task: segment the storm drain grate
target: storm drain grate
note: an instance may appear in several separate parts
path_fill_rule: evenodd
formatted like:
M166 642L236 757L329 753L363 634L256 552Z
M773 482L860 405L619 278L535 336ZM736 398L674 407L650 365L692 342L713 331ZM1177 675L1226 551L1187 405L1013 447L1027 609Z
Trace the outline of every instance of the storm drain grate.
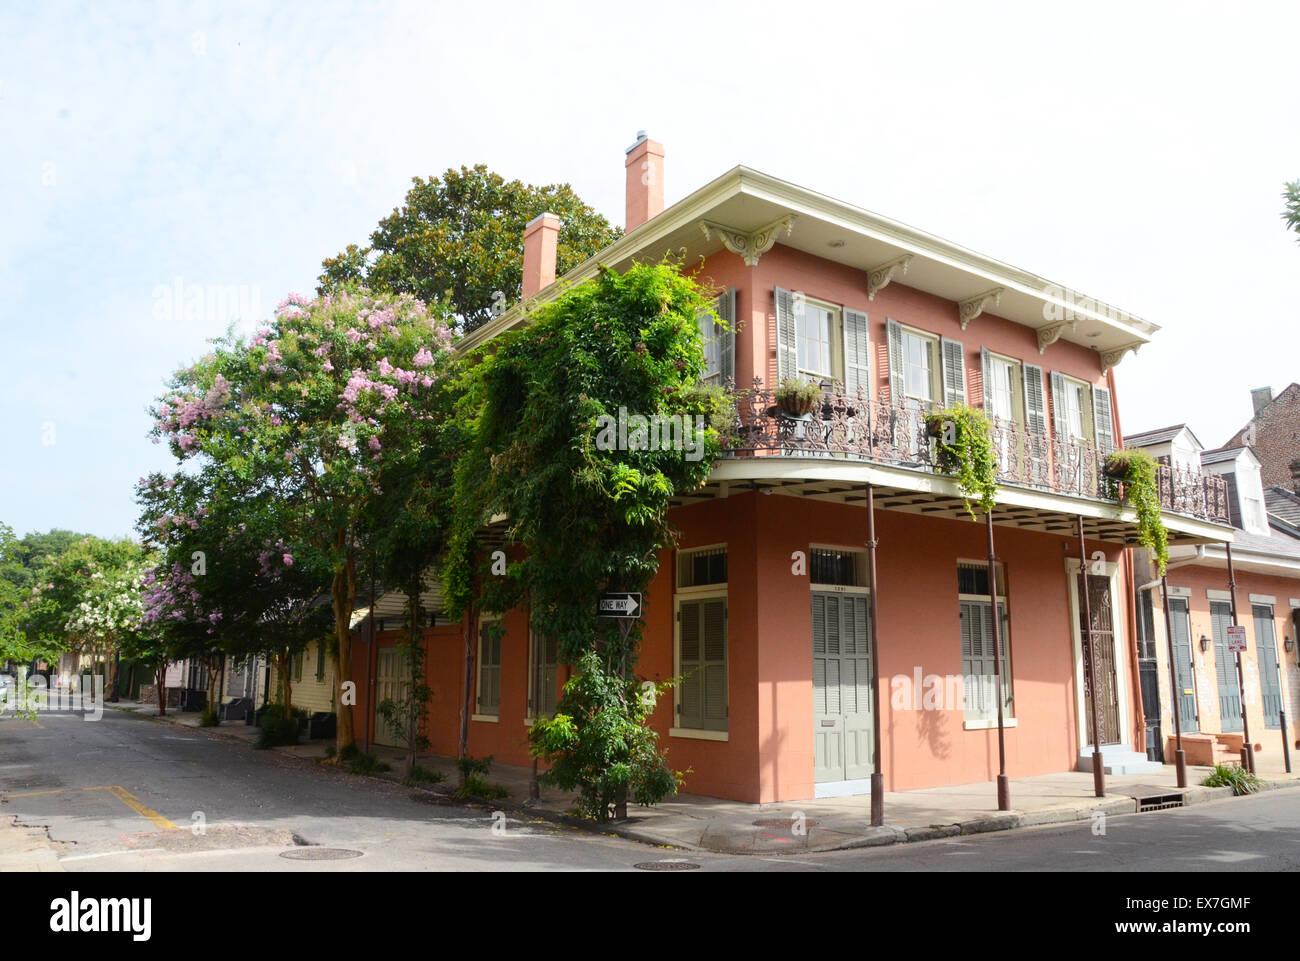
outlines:
M1185 802L1182 793L1163 786L1147 785L1135 785L1122 790L1122 793L1128 794L1136 800L1138 813L1143 813L1185 807Z
M1181 794L1170 794L1166 795L1155 795L1138 798L1138 813L1142 813L1184 807L1185 803Z
M668 859L657 861L635 863L633 867L640 870L651 871L681 871L698 869L700 864L684 860Z
M793 818L769 818L757 820L752 822L752 826L767 828L783 828L788 830L792 828L796 822ZM806 819L802 821L803 827L808 828L818 826L819 821L815 819Z
M312 861L319 860L341 860L354 858L362 856L363 852L350 849L319 847L304 847L282 852L278 855L287 859Z

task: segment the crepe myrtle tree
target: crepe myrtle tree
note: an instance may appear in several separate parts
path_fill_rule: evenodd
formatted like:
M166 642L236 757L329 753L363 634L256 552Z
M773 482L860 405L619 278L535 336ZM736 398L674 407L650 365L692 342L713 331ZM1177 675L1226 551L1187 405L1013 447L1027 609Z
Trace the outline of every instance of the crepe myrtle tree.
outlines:
M140 630L142 617L142 587L145 574L150 564L145 551L137 545L126 542L130 548L116 565L106 566L91 562L90 571L80 597L65 625L65 630L75 649L89 655L92 664L104 663L105 691L111 691L117 681L114 653L120 652L124 643Z
M651 804L674 792L680 776L670 771L647 722L654 702L635 675L640 624L625 633L614 621L597 617L597 598L604 591L645 591L657 572L660 552L676 540L667 516L671 498L705 482L721 443L715 425L723 395L699 386L706 367L697 316L711 309L703 291L675 265L636 265L621 275L608 270L535 310L527 327L499 337L465 377L459 420L471 426L455 474L453 527L444 571L449 604L455 613L479 608L502 612L527 601L536 634L557 640L560 661L574 669L553 718L536 721L529 734L533 753L551 764L548 781L579 792L581 810L602 821L630 799ZM601 443L600 432L621 410L646 416L675 416L701 428L696 455L630 435L626 445ZM501 577L492 572L489 553L477 549L476 533L495 514L508 517L507 539L523 548Z
M265 655L276 664L280 688L278 700L290 714L292 658L310 643L330 635L333 624L326 600L332 571L321 551L285 541L283 532L295 526L283 514L287 502L273 497L243 496L212 482L218 471L211 469L194 476L181 473L168 477L158 474L140 480L136 494L142 510L137 527L156 548L159 563L146 577L145 624L161 636L166 659L202 658L216 668L225 660ZM216 670L209 679L209 704L215 705L218 694Z
M404 448L425 418L454 337L445 314L410 295L375 294L360 288L340 288L311 300L293 293L278 306L274 318L248 339L229 333L214 343L214 350L177 374L154 408L155 432L182 461L197 460L222 489L238 490L243 497L275 498L282 504L283 538L319 551L328 563L335 640L331 650L339 689L337 743L340 755L354 743L350 621L356 593L356 574L364 518L383 493L387 466L406 457Z

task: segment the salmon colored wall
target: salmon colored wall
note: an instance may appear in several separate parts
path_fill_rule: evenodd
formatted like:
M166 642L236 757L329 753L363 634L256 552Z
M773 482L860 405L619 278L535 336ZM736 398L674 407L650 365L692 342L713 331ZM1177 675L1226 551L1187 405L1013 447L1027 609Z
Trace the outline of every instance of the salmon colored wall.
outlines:
M961 674L960 633L956 567L958 559L982 561L987 555L986 529L977 523L936 519L877 510L879 613L883 769L887 791L992 779L997 773L997 730L964 730L962 711L895 711L889 702L890 678L900 675ZM861 548L866 542L866 512L860 507L799 500L776 495L759 498L760 557L760 743L764 744L762 802L813 797L811 634L808 578L791 575L791 553L816 544ZM1078 750L1071 615L1065 561L1078 547L1063 537L999 527L995 531L997 551L1006 569L1017 726L1006 731L1008 775L1020 777L1074 769ZM1097 543L1088 546L1117 560L1119 547ZM1132 698L1128 664L1116 666ZM1117 623L1128 622L1117 597Z
M1283 647L1284 638L1294 636L1289 598L1300 598L1300 580L1239 570L1235 573L1238 620L1246 627L1247 650L1242 656L1242 676L1251 738L1261 758L1267 753L1279 759L1281 752L1281 731L1265 727L1260 696L1257 642L1250 593L1275 596L1274 630L1282 671L1283 707L1286 711L1293 748L1300 742L1293 713L1299 707L1300 677L1295 652L1288 654ZM1228 589L1226 570L1220 568L1190 566L1169 569L1167 579L1170 586L1190 588L1189 607L1200 733L1222 733L1215 665L1215 649L1212 642L1208 651L1200 651L1199 638L1203 635L1213 640L1208 589L1223 591ZM1173 719L1169 711L1167 646L1162 610L1157 606L1156 620L1160 667L1164 683L1162 712L1166 720L1162 725L1162 735L1173 735ZM1235 679L1234 664L1229 667ZM1158 592L1154 601L1159 605Z

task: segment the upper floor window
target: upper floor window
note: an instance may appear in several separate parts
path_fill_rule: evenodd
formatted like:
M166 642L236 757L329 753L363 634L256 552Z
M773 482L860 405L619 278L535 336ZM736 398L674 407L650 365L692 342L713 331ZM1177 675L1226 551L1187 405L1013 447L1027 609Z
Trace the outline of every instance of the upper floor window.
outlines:
M1007 423L1023 424L1023 401L1020 362L989 354L985 375L988 379L986 393L989 399L989 407L986 413L1000 421Z
M711 305L714 310L701 312L697 320L703 344L706 370L701 382L708 384L719 384L734 379L735 367L735 344L734 327L736 290L731 287L718 296Z
M938 338L905 328L903 332L904 364L904 391L906 397L929 402L939 399L935 375L937 370L936 358Z
M796 295L795 304L795 314L797 337L797 362L799 374L812 379L829 379L842 381L843 377L837 342L840 338L839 311L827 305Z
M1051 384L1054 430L1058 438L1080 443L1094 443L1103 455L1114 449L1115 444L1111 396L1108 389L1053 371L1050 376Z

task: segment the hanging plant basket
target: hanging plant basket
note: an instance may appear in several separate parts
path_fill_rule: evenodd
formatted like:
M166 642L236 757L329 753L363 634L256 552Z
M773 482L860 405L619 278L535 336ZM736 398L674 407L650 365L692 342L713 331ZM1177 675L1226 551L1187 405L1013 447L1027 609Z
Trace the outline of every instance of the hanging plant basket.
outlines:
M944 419L931 414L926 421L926 432L928 437L935 438L942 436Z
M1137 516L1137 531L1139 543L1150 552L1158 572L1163 576L1168 559L1168 534L1163 522L1157 476L1158 465L1152 456L1140 449L1119 449L1108 454L1102 466L1103 473L1115 484L1114 496L1118 504L1132 506Z
M1119 482L1124 482L1128 476L1129 467L1126 460L1115 458L1113 455L1108 457L1104 463L1103 468L1105 475L1112 480Z
M814 382L802 379L787 379L775 390L775 398L781 411L789 417L800 418L812 413L822 399L822 388Z
M981 410L959 404L928 414L925 419L926 434L938 440L935 446L935 465L938 470L953 475L961 489L968 513L975 519L975 505L986 513L992 509L996 492L997 465L991 438L991 423ZM946 441L948 425L951 425L951 442Z

